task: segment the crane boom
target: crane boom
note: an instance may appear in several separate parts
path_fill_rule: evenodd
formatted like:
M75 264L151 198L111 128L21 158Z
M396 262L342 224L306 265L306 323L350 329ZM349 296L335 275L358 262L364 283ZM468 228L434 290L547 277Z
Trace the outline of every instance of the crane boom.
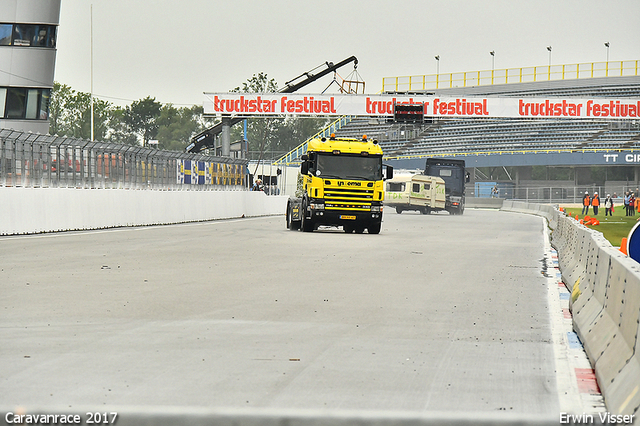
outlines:
M354 62L354 67L357 67L358 59L354 56L352 56L336 64L330 62L326 62L310 71L306 72L286 83L284 87L277 92L281 93L292 93L328 74L349 63ZM193 137L190 143L184 151L191 153L198 153L203 150L214 146L215 137L222 132L223 123L221 122ZM243 120L243 118L232 118L228 120L229 127ZM313 72L326 65L326 68L316 73Z

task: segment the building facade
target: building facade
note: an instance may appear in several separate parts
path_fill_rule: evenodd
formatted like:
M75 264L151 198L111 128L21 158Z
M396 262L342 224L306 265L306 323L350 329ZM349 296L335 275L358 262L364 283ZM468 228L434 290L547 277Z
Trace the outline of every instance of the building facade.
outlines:
M59 21L61 0L0 0L0 128L13 129L44 134L49 132L49 103L54 80L57 32Z

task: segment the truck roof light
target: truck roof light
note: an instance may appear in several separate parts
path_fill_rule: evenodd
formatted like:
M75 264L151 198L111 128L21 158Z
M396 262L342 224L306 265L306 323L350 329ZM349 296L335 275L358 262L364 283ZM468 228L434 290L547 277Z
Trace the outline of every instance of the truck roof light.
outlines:
M362 156L367 156L370 154L366 151L363 151L359 154Z
M321 139L322 142L325 142L326 140L325 136L324 138L323 136Z
M333 149L332 154L337 155L341 154L341 151L339 150L334 150Z
M330 138L331 140L335 140L336 138L336 137L335 133L331 133Z
M365 133L362 138L363 141L367 141L367 136Z

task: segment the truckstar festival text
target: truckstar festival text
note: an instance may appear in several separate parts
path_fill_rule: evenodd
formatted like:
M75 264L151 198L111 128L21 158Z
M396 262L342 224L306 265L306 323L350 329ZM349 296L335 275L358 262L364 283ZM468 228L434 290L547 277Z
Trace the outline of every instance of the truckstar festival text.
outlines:
M541 118L545 117L574 118L634 119L640 117L640 99L600 99L548 98L479 97L447 98L428 96L351 95L308 95L269 93L265 94L205 93L204 111L206 115L258 116L263 115L321 115L394 116L394 106L399 104L422 105L424 115L436 117L514 117Z

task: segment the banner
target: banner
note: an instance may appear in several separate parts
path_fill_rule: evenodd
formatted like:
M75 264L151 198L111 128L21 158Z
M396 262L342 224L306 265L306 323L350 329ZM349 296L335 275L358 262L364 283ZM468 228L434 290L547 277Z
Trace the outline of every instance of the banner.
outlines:
M239 117L284 115L338 116L347 115L378 117L393 117L395 104L412 105L422 105L425 117L450 117L461 118L472 117L495 118L580 118L635 119L640 117L640 99L632 98L594 98L578 99L569 97L559 98L513 97L456 97L371 95L313 95L274 93L261 94L245 93L205 93L204 112L206 116L219 115L229 115Z

